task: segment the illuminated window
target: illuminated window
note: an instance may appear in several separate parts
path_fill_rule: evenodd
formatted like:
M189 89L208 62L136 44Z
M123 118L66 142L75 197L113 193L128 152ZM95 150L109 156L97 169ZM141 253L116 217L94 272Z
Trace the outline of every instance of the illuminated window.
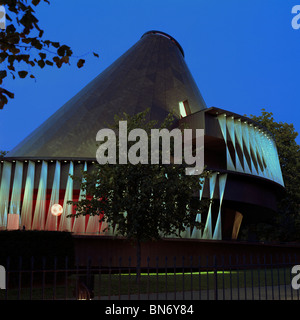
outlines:
M181 118L185 117L190 114L191 114L191 111L189 105L188 100L183 101L179 102L179 109Z

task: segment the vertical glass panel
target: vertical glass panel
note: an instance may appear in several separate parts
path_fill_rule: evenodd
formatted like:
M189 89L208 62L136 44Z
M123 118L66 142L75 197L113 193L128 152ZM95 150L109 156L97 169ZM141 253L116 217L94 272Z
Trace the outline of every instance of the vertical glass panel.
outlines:
M35 174L35 164L32 160L28 162L27 171L27 175L25 185L22 208L21 213L21 226L25 228L27 230L31 230L32 223L33 205L34 180Z
M251 156L249 140L248 127L248 126L247 122L245 122L241 121L242 137L244 145L243 149L244 159L244 167L245 173L249 173L250 174L252 173L251 169Z
M270 151L270 147L268 141L267 136L265 132L261 131L260 133L260 137L262 148L264 161L266 164L266 174L267 178L273 180L274 178L273 176L272 163Z
M99 233L100 223L99 224L100 217L97 215L93 216L89 216L87 225L86 232L88 234L97 234Z
M191 238L196 239L201 239L202 237L202 231L201 229L193 228L191 236ZM204 188L205 178L201 178L199 179L199 183L201 187L201 188L199 192L199 200L203 199L202 198ZM201 215L200 213L196 215L196 222L202 223L201 222Z
M241 224L243 219L243 215L240 212L236 211L233 225L232 235L232 239L236 240L238 236Z
M2 174L0 190L0 222L2 227L6 227L7 223L7 214L9 202L9 197L10 185L11 175L12 165L9 161L4 161L3 164L2 170Z
M8 215L7 224L7 230L18 230L20 225L20 215L18 214L13 214L9 213Z
M80 217L74 218L73 228L73 232L79 234L81 234L85 232L85 229L86 217L82 215L78 216ZM86 194L85 190L82 190L81 188L79 196L79 200L84 199L86 198ZM84 165L83 171L87 171L87 162L85 162ZM86 182L85 181L84 177L82 180L82 183Z
M236 146L237 141L235 131L235 122L234 117L227 117L226 123L227 125L228 130L234 149L235 171L243 172L243 169L241 165L237 151Z
M265 169L263 157L263 153L262 151L260 138L259 134L260 130L258 127L254 127L253 130L253 138L255 141L256 147L256 151L259 168L259 172L258 172L260 176L265 177Z
M19 161L16 161L14 176L14 178L12 192L10 204L10 208L9 213L12 214L19 214L20 216L20 211L21 203L20 205L21 199L22 184L23 172L23 163ZM13 217L14 221L16 221L16 217Z
M259 175L259 168L257 156L257 152L256 141L254 137L254 129L252 124L250 124L249 126L248 124L248 129L250 142L250 146L252 165L253 170L252 171L253 174Z
M227 118L225 114L221 114L223 115L218 116L218 119L219 123L223 136L226 146L226 152L227 166L227 170L230 170L235 171L235 167L230 154L227 141L227 127L226 125L227 121L226 117Z
M71 231L72 222L72 218L67 218L68 215L72 214L73 207L74 206L67 203L68 201L72 201L73 199L73 180L71 176L75 175L74 174L74 166L73 161L70 161L69 174L68 178L67 179L67 184L66 186L64 199L63 206L63 213L61 216L61 218L59 226L59 230L62 231Z
M46 161L43 161L41 171L37 196L35 209L34 214L32 229L35 230L43 230L44 228L45 222L46 200L47 183L48 165Z
M213 239L217 240L221 240L222 238L222 230L221 215L222 203L224 195L227 177L227 174L221 174L223 175L219 175L219 190L220 200L218 216L214 232Z
M210 203L208 211L208 213L205 226L203 233L203 239L211 239L212 237L212 219L211 214L212 204ZM210 199L213 199L214 195L216 181L217 173L213 173L209 178L210 195Z
M201 229L193 228L193 229L192 233L191 238L196 239L201 239L202 237L202 231ZM195 221L201 223L201 214L197 214L196 219Z
M50 201L48 211L47 219L45 229L48 230L57 230L57 223L58 217L53 215L51 212L51 207L55 204L59 204L60 182L61 169L61 165L60 161L56 161L52 188Z
M103 222L102 221L101 227L101 231L100 228L100 224L99 219L100 221L101 217L97 215L93 216L89 216L86 231L86 233L93 234L99 234L99 230L100 230L100 234L107 235L103 230L107 225L107 223ZM96 183L96 186L100 184L98 183ZM113 235L112 232L111 235Z
M107 222L105 219L101 224L100 231L100 235L111 236L115 235L114 234L114 231L112 227L109 227ZM98 220L98 227L99 225L99 216L97 216ZM98 229L99 231L99 226Z

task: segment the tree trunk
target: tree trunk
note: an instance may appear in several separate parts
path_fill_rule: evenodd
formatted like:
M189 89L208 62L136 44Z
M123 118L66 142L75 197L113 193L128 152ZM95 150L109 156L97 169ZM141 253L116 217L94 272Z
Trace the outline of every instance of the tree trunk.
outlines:
M138 283L140 282L141 272L141 244L140 240L137 240L136 247L137 251L136 249L136 256L137 260L136 267L136 282Z

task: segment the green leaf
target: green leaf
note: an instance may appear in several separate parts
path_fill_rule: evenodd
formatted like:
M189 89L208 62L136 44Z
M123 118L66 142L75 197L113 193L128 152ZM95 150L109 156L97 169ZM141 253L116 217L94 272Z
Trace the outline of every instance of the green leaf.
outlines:
M94 197L90 200L86 199L75 203L77 214L87 214L98 215L103 219L102 211L109 226L118 225L117 232L128 239L142 241L150 241L154 239L159 239L162 234L166 235L183 231L184 227L194 222L196 213L207 209L202 202L198 201L191 206L195 192L199 187L199 176L186 176L184 167L176 166L149 165L145 166L141 164L133 165L102 165L89 175L85 177L86 181L81 188ZM128 120L127 124L130 129L143 127L148 133L153 127L151 121L147 122L147 113L144 112L134 116L125 115L123 119L115 117L115 122L111 128L118 127L118 120ZM95 186L95 181L101 181L99 185ZM195 227L201 227L201 225L194 223ZM127 212L126 216L120 213Z
M8 25L6 28L6 32L8 33L12 33L16 32L16 29L14 25L12 24Z
M94 56L99 58L99 54L98 54L94 52L93 53Z
M7 71L5 70L1 70L0 73L0 79L4 79L7 75Z
M40 0L32 0L32 4L35 6L37 6L40 2Z
M50 40L46 40L42 42L46 45L48 46L46 47L49 47L51 43L51 41Z
M8 69L12 71L15 71L15 69L13 65L10 65L6 67L8 68Z
M46 58L46 54L41 52L40 51L39 56L42 58L40 59L45 59Z
M69 56L65 56L60 59L61 63L69 63Z
M0 60L2 60L2 62L9 56L7 52L2 51L1 53L0 51Z
M0 88L0 109L3 109L4 105L8 103L8 100L6 96L7 96L12 99L14 98L14 94L11 92L3 88Z
M26 71L19 71L18 73L20 78L25 78L27 76L28 72Z
M85 60L83 59L79 59L77 63L77 67L79 68L83 67L83 66L85 62Z
M60 56L68 56L72 55L72 51L69 49L71 48L65 45L63 45L57 50L57 54Z
M59 48L60 46L59 42L51 42L52 46L56 48Z
M50 66L53 66L53 62L52 62L48 60L46 60L45 63Z
M62 63L59 57L58 56L54 56L56 57L53 57L53 61L55 62L57 67L60 68L61 68L62 64Z
M4 96L1 92L0 95L0 109L3 109L4 105L8 103L8 100L6 96Z
M32 38L22 38L22 40L21 40L23 43L30 44L32 40Z
M42 43L37 39L35 38L31 41L31 45L35 47L36 49L41 50L43 47Z
M44 60L40 60L37 62L40 68L44 68L45 64Z

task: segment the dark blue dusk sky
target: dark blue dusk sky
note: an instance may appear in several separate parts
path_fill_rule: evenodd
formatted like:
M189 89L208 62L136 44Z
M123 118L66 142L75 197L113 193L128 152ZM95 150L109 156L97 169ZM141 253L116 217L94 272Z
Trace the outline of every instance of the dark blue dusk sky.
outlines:
M275 120L294 124L296 132L300 132L300 30L294 30L291 25L291 21L294 16L291 12L293 6L300 4L300 0L154 0L87 0L83 1L71 0L50 0L51 5L41 4L36 10L45 39L49 39L70 45L76 55L86 59L86 64L81 70L76 67L77 59L71 60L71 66L65 66L61 69L50 67L44 69L32 68L37 80L30 79L6 80L3 86L15 93L15 97L0 113L0 149L9 151L102 71L139 40L144 33L150 30L160 30L173 36L183 47L187 64L208 106L219 107L243 115L260 114L262 108L274 113ZM100 59L93 58L92 51L99 53ZM296 142L300 143L299 136Z

